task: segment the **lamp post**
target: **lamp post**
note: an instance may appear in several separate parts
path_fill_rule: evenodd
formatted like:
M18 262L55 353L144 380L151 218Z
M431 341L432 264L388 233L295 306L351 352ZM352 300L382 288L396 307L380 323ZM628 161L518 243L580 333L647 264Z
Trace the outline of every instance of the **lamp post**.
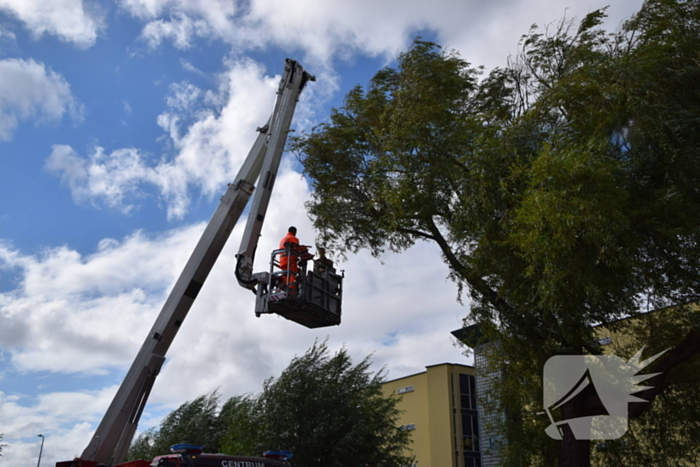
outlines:
M40 450L38 460L37 467L40 467L41 457L43 449L44 440L45 438L43 434L40 434L37 436L42 438Z

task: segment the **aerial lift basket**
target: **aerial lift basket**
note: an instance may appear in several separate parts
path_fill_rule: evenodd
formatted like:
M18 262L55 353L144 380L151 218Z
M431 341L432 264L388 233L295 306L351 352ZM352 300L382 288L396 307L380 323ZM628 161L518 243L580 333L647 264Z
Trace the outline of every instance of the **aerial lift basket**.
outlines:
M256 317L268 313L275 313L285 318L310 328L326 327L340 324L341 314L343 272L339 274L331 267L325 267L314 264L314 268L308 268L307 253L301 253L292 247L274 250L271 255L269 274L265 285L258 288L256 303ZM280 261L281 256L286 254L288 259L286 268L281 268Z

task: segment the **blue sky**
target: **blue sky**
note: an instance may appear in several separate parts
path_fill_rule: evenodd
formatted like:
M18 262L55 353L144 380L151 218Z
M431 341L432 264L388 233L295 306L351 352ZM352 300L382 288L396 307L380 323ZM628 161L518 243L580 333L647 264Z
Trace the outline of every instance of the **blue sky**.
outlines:
M23 467L36 465L40 433L47 435L42 464L70 459L83 450L228 183L232 179L270 111L285 57L297 59L318 78L305 89L292 126L300 132L326 119L332 106L341 106L344 94L393 60L418 34L460 51L473 65L500 66L516 51L518 39L534 23L545 25L563 16L581 16L606 4L592 0L505 0L497 3L472 0L401 1L147 0L88 1L84 0L0 0L0 387L0 430L7 444L0 464ZM259 390L263 380L280 372L294 355L302 354L316 339L328 338L332 349L345 346L358 361L373 352L376 370L386 365L391 379L420 371L428 364L469 361L449 338L469 309L456 302L456 291L434 245L420 244L401 255L387 255L381 263L364 252L341 263L347 275L343 325L332 329L309 330L277 317L254 318L252 295L237 286L233 273L234 258L243 229L238 225L172 347L142 419L142 429L152 426L179 404L218 388L223 397ZM302 243L313 244L315 235L302 206L311 194L294 158L288 155L284 160L258 251L257 270L290 225L297 225ZM641 6L640 0L622 0L610 5L608 26L613 28Z

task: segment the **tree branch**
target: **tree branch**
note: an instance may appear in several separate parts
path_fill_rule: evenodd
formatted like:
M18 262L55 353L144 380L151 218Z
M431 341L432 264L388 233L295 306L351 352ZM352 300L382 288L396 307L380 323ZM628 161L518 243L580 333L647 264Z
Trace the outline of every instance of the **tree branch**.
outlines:
M452 249L437 227L432 218L429 218L426 222L429 229L435 241L442 251L452 269L460 275L474 290L485 298L491 305L502 313L511 313L515 316L515 310L492 289L482 278L475 274L473 270L459 260L454 253Z
M436 240L434 236L429 234L428 233L413 229L405 228L398 228L397 230L403 233L405 233L409 234L429 240Z

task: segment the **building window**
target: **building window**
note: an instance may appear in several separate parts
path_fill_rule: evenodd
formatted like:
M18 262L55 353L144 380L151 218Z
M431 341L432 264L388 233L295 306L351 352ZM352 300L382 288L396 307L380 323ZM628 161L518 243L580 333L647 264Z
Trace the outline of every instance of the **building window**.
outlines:
M417 429L415 424L408 424L406 425L402 425L400 428L400 430L405 431L409 431Z
M477 467L481 465L481 448L479 440L479 425L477 408L476 385L476 380L473 375L465 374L459 374L460 409L462 430L462 446L461 453L465 467Z
M414 391L414 386L406 386L408 387L399 388L397 391L398 394L403 394Z
M473 375L463 374L459 374L460 384L460 400L462 409L477 410L476 391L476 383Z
M479 445L478 436L464 436L463 439L463 449L466 451L474 452L478 452L479 450Z

